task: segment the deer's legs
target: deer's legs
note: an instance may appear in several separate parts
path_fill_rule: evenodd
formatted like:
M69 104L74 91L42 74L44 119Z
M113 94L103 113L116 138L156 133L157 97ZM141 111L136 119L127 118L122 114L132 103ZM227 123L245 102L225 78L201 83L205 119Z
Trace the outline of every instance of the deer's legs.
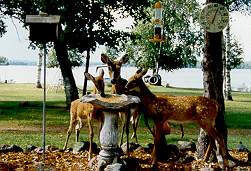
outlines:
M76 134L76 142L80 141L79 140L79 138L80 130L78 129L75 130Z
M138 122L139 121L135 122L132 124L133 128L133 133L131 137L131 139L135 138L136 143L138 143L137 134L136 133Z
M208 129L207 132L209 135L210 136L214 138L218 143L220 148L220 152L222 156L223 160L223 166L224 168L228 167L228 163L227 156L228 155L226 145L225 147L224 139L221 133L216 130L216 128L212 127Z
M130 119L130 115L129 111L125 114L126 116L125 115L126 121L125 120L126 126L125 128L126 130L126 136L127 150L127 156L129 156L129 127Z
M128 117L124 116L127 114L123 112L124 113L119 113L120 116L122 120L122 129L120 141L120 147L121 147L123 143L124 131L126 127L126 118Z
M152 130L149 124L148 120L148 116L144 115L144 121L146 126L153 136L154 137L155 137L155 133L154 130Z
M184 136L184 131L183 126L184 125L180 124L181 134L181 138L185 137Z
M154 131L154 147L152 152L152 156L153 160L152 163L153 167L155 167L157 163L157 157L158 149L158 145L160 141L161 134L162 132L163 122L159 121L157 122L155 122Z
M204 161L208 161L209 158L213 148L214 142L214 138L210 136L209 135L209 139L210 141L205 154L204 157L203 161L204 159Z
M63 150L66 150L69 138L72 132L74 127L76 126L77 120L75 120L71 119L69 128L68 128L66 140L64 145Z
M90 161L91 160L92 152L93 136L95 134L93 133L92 120L89 116L88 118L88 122L89 130L89 144L90 142L89 146L88 161Z
M121 147L123 143L124 131L126 131L126 146L127 144L126 151L127 155L129 155L129 129L130 117L130 113L128 112L122 112L124 113L120 113L120 115L122 119L122 131L121 136L120 147Z
M75 127L76 137L76 142L80 141L79 140L80 129L82 128L82 123L81 119L78 119L77 123Z
M67 135L63 149L64 150L66 150L69 138L72 132L72 128L70 127L67 132Z
M140 118L140 115L138 111L135 111L132 115L131 119L130 120L132 123L133 129L133 133L131 137L131 139L135 138L136 143L138 143L137 134L137 129Z

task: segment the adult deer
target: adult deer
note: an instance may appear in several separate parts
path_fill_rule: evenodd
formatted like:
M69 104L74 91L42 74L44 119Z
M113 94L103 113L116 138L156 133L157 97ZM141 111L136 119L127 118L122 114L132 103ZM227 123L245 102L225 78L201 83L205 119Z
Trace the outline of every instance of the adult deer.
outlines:
M111 93L114 94L121 94L125 93L125 85L127 84L127 80L122 78L121 75L121 70L122 64L126 64L129 59L127 54L123 56L119 59L115 60L110 59L107 55L103 54L101 54L101 60L108 68L108 70L112 85L111 89ZM123 125L121 137L120 147L122 145L123 141L124 130L126 130L127 140L127 146L129 143L129 138L128 140L129 134L129 129L130 115L127 113L120 113L120 117L122 117ZM136 141L137 142L138 142L136 132L137 126L140 116L140 115L137 108L135 108L129 113L132 113L131 117L131 121L133 128L133 133L132 138L134 137Z
M68 141L71 134L74 128L75 128L76 132L76 142L78 142L79 138L80 129L82 128L82 121L83 119L87 119L88 124L89 128L89 138L90 144L89 149L88 160L90 160L92 155L92 150L93 134L94 136L93 129L93 119L94 119L98 120L99 124L99 133L100 131L102 126L103 120L103 113L97 109L90 103L86 103L80 102L80 98L71 103L70 112L70 124L67 132L67 136L63 149L64 151L67 147ZM92 81L95 87L94 88L93 92L99 94L103 97L105 96L104 89L105 88L103 79L104 73L103 69L101 69L98 76L96 77L95 77L88 73L85 73L86 78Z
M218 106L216 101L210 99L205 97L199 96L157 96L152 93L147 87L141 78L147 73L147 70L142 70L140 69L129 79L126 88L128 93L139 97L144 106L144 112L147 117L152 118L155 124L154 135L154 147L152 155L153 159L152 165L157 165L157 153L158 147L157 145L163 132L163 125L166 121L173 120L183 122L191 121L197 124L206 131L210 138L210 143L203 160L207 160L211 151L214 140L218 142L223 160L224 167L228 167L227 152L227 148L225 145L223 137L215 127L215 120L217 116L218 110Z

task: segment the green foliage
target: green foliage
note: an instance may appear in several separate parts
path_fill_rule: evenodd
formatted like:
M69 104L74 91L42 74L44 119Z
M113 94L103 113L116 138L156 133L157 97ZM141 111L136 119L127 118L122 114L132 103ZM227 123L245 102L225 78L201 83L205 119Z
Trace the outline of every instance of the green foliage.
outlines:
M125 41L123 45L121 45L121 49L127 52L130 56L132 61L136 66L141 67L145 67L153 69L156 68L157 63L159 63L159 67L166 70L171 70L188 66L195 66L197 61L195 57L200 56L202 47L202 42L203 38L202 33L199 29L197 19L198 14L199 10L199 6L195 1L189 0L184 1L166 1L166 4L163 4L164 8L164 14L163 18L164 26L164 33L165 41L161 45L161 46L157 43L153 43L149 40L154 34L154 30L153 23L147 20L143 20L137 23L132 32L135 36L130 40ZM145 13L148 13L148 19L152 16L151 12L152 8L148 8Z
M113 29L113 25L116 20L116 16L112 14L118 10L122 17L127 14L137 18L143 17L145 13L141 13L141 12L146 4L145 1L141 0L141 1L82 1L65 1L63 10L60 12L62 16L62 21L65 25L64 32L64 38L68 45L70 49L74 48L78 48L79 51L82 52L89 48L94 50L98 44L101 45L107 45L112 47L116 45L120 40L130 35L126 32L115 30Z
M4 4L1 0L0 3L0 39L3 35L4 34L6 33L6 26L4 22L5 17L4 14L5 9Z
M227 69L234 69L239 67L244 61L243 62L243 57L241 55L243 54L243 50L241 46L236 40L232 39L230 39L230 44L228 46L229 48L227 52L227 55L230 61L230 65L226 67L231 67L229 68Z
M2 37L5 32L6 34L6 27L2 19L1 14L0 12L0 18L1 16L0 23L0 37ZM1 7L0 6L0 8L1 8Z
M26 15L35 15L39 13L39 11L45 12L50 15L61 15L61 25L59 25L59 39L66 44L68 49L77 49L81 53L88 49L95 50L98 45L107 45L113 47L120 41L131 34L121 31L115 30L113 26L116 19L115 13L119 13L121 17L132 16L136 20L141 19L145 17L144 8L150 4L145 0L127 0L109 1L105 0L95 1L94 0L88 1L76 0L72 1L62 0L64 1L56 0L46 0L42 1L38 0L26 0L24 1L14 0L12 1L4 1L2 6L4 7L3 14L16 17L17 18L24 22Z
M112 48L106 47L105 51L108 56L112 59L114 60L120 55L118 49L114 48Z
M76 49L71 49L73 50L69 50L68 53L70 61L71 66L73 67L80 66L83 64L83 58L82 54L77 51ZM51 49L48 54L48 61L47 66L50 68L55 67L59 67L59 63L58 63L56 55L56 51L53 49Z
M229 11L231 12L234 11L238 11L249 14L251 13L251 1L249 0L225 0L226 7L227 6L229 7Z

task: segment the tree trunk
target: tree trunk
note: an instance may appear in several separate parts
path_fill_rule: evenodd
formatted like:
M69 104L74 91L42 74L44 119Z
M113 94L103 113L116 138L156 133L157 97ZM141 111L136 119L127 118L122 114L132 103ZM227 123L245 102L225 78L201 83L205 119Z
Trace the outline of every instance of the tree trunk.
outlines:
M225 78L226 82L225 80L226 84L225 97L226 100L233 100L231 92L232 91L231 88L231 81L230 70L231 72L230 63L230 58L228 54L229 54L230 48L230 27L229 24L226 30L226 53L227 51L226 55L227 53L226 58L226 74Z
M160 137L160 140L157 145L158 146L158 150L156 151L157 159L160 160L167 160L170 156L171 158L170 149L168 149L168 148L165 136L163 133Z
M57 59L59 63L63 79L65 92L66 98L66 103L67 107L69 107L71 102L72 101L79 98L78 91L75 81L72 71L70 60L68 58L68 54L66 45L60 38L54 42L55 44L55 48Z
M38 57L37 70L37 75L36 88L42 88L41 81L41 74L42 64L43 52L41 48L39 51Z
M226 146L227 144L227 130L224 118L225 108L223 93L223 70L222 49L222 45L221 47L222 39L222 32L216 33L212 33L206 32L205 35L205 45L203 61L203 76L204 92L204 96L208 97L217 101L219 105L219 109L217 118L216 119L216 128L223 136L225 140ZM204 148L205 146L206 138L205 134L201 133L198 138L197 151L199 155L200 156L204 156L204 152L205 152Z
M223 93L225 99L226 96L226 48L225 37L223 33L222 36L222 53L223 67Z
M86 60L85 73L87 73L89 69L90 54L90 49L87 49L87 56ZM83 96L86 95L87 89L87 79L84 75L83 93L82 94Z

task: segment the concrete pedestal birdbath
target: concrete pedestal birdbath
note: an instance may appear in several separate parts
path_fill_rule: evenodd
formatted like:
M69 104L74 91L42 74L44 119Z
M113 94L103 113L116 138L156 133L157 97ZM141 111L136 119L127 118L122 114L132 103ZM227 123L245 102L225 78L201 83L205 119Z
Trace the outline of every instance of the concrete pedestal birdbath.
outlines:
M98 159L98 166L97 170L102 170L107 166L105 165L117 163L118 155L118 143L119 139L118 124L118 113L121 112L130 112L130 109L135 107L140 101L139 97L129 95L125 95L109 94L104 97L99 96L101 95L95 94L89 94L91 95L86 95L81 98L81 102L87 103L91 103L96 108L102 111L104 115L104 123L100 133L100 137L101 151L99 152Z

